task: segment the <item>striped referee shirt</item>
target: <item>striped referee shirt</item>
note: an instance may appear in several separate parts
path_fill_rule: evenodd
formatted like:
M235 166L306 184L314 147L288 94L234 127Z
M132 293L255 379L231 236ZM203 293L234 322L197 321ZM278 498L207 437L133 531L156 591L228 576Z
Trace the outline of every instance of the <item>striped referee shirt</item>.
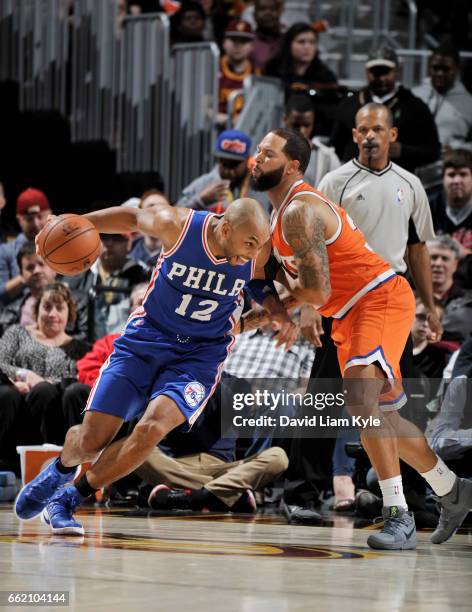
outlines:
M347 211L349 215L365 236L371 248L391 265L396 272L405 273L407 266L404 258L407 245L434 239L435 236L430 208L426 193L418 177L391 162L381 171L371 170L354 159L324 176L318 188L332 200Z

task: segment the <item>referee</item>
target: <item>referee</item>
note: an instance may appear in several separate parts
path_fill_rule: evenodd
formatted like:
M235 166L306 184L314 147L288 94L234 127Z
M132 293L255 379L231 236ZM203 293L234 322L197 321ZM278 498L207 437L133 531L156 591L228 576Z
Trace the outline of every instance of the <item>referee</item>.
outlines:
M397 273L405 274L407 270L406 255L408 260L408 267L417 292L424 305L434 340L439 340L443 331L437 315L433 297L430 258L425 242L435 237L429 203L424 188L417 177L389 160L389 147L397 139L398 131L393 125L393 119L390 110L382 104L368 103L357 112L353 132L353 140L358 145L359 156L326 175L318 188L346 211L365 236L370 247L390 264Z

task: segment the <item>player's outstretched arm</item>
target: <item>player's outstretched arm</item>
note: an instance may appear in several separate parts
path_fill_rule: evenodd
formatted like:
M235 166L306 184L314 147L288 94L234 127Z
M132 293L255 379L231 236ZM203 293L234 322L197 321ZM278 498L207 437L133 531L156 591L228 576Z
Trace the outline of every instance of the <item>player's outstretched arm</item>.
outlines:
M162 205L163 206L140 209L118 206L92 212L85 215L95 226L100 233L110 234L128 232L139 232L157 237L161 239L166 250L172 247L177 240L190 210L183 208L178 208Z
M291 292L304 302L319 306L323 304L328 300L331 293L328 256L325 243L325 223L319 214L316 207L311 203L300 201L293 201L282 216L282 228L286 240L292 249L298 270L298 278L296 282L291 284Z

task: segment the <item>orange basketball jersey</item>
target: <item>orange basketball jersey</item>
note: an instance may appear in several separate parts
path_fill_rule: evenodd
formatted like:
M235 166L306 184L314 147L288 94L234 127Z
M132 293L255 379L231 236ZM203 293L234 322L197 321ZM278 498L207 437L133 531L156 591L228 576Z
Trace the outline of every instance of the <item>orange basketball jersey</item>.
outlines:
M335 233L326 243L328 256L331 287L331 295L327 303L319 307L320 313L327 317L342 318L358 300L375 287L393 277L395 273L385 261L372 251L361 232L355 225L352 220L344 210L333 203L322 193L300 179L292 186L278 211L273 212L271 222L272 247L275 256L285 269L292 277L297 278L298 273L292 250L285 240L282 229L282 218L285 211L292 201L301 195L315 195L334 211L338 219L338 227Z

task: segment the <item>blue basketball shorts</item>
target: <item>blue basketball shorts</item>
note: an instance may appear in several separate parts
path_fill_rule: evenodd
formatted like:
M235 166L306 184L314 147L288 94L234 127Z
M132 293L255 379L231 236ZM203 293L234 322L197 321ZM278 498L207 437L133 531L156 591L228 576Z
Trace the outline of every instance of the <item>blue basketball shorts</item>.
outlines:
M191 427L204 408L219 382L224 362L234 343L234 338L229 336L219 341L200 341L177 334L164 333L151 324L145 316L131 318L122 336L115 340L113 352L102 367L88 399L86 410L113 415L128 421L143 414L149 402L157 396L165 395L173 399Z

